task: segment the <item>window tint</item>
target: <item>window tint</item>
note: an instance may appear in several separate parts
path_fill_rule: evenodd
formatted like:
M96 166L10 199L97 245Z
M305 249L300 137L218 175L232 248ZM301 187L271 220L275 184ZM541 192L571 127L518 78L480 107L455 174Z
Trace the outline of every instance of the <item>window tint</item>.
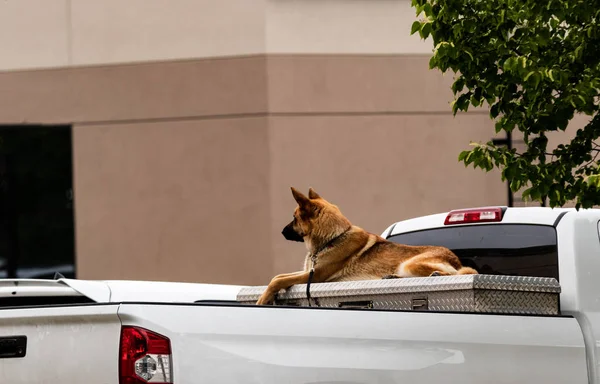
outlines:
M436 245L448 247L458 255L464 265L472 267L483 274L546 277L552 277L558 279L558 261L556 232L554 227L537 225L503 224L450 227L426 230L390 236L388 240L398 243L410 245Z

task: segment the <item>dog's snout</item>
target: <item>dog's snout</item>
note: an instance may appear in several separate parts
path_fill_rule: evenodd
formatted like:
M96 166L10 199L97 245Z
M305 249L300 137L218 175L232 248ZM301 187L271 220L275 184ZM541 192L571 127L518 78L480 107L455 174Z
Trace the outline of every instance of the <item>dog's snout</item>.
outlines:
M294 229L293 226L293 221L283 228L282 233L286 240L301 242L305 241L304 240L303 237L298 234Z

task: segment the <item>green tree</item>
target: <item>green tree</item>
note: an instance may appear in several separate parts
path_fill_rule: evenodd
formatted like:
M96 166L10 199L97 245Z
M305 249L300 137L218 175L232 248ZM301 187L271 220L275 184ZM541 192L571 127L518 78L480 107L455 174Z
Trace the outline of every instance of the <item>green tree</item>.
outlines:
M522 190L523 199L538 201L546 199L551 207L562 206L569 201L575 202L577 208L585 208L600 204L600 146L597 141L600 134L600 118L598 114L598 99L600 87L600 0L411 0L420 20L413 22L411 34L419 33L422 39L432 38L435 50L428 66L445 72L449 70L455 73L452 89L455 97L452 106L453 114L487 104L497 132L510 132L523 138L527 150L522 152L489 143L472 143L472 149L459 154L459 162L488 171L498 167L502 173L502 180L508 180L513 191ZM573 133L571 141L548 149L548 133L565 130L576 114L589 115L589 124Z

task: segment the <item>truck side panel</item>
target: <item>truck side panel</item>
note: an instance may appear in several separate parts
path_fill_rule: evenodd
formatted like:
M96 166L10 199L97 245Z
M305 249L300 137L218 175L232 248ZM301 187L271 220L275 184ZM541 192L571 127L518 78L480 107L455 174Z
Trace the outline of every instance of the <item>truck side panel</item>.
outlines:
M23 335L27 337L26 356L18 358L0 358L0 383L20 384L29 383L72 383L111 384L118 383L118 356L121 324L117 315L118 305L86 305L82 306L42 307L36 308L0 309L0 338Z
M118 311L124 325L140 325L170 337L173 349L173 370L175 382L183 384L200 382L221 383L405 383L409 382L486 383L542 382L547 383L587 383L586 355L580 327L574 318L397 312L385 311L292 308L191 305L161 305L123 304Z

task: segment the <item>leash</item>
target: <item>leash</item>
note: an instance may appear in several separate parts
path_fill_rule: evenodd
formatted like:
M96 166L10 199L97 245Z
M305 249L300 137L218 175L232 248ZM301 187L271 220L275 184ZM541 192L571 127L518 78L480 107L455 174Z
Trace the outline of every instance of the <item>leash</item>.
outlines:
M310 270L306 288L306 294L308 302L309 307L312 307L311 302L310 287L314 274L314 268L316 264L316 254L312 254L314 255L311 255L311 268ZM317 300L315 300L315 305L320 306Z
M313 253L310 255L311 261L311 267L308 278L306 289L306 294L308 302L308 306L312 308L310 290L310 286L314 276L314 270L317 263L317 255L326 249L333 248L333 243L346 234L349 231L347 230L330 240L324 245ZM314 300L317 307L321 307L318 298L315 298Z
M310 287L311 283L314 273L314 268L311 268L310 272L309 273L308 282L307 280L306 294L308 302L308 306L311 307L312 307L311 302Z

